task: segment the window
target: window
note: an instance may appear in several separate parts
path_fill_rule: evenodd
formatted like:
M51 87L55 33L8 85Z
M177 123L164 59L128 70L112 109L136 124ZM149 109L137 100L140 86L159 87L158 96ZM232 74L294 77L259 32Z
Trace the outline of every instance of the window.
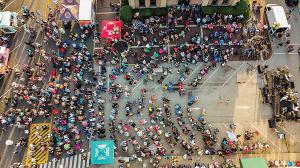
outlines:
M156 0L150 0L150 6L156 6Z
M146 6L145 5L145 0L139 0L139 5L142 7Z
M217 0L213 0L211 4L212 5L216 5L217 4Z
M223 4L225 5L228 4L229 0L223 0Z

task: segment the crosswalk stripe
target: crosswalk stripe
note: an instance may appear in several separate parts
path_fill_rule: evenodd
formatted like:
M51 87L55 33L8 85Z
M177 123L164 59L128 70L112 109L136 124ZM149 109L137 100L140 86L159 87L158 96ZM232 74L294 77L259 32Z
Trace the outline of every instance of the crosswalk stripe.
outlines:
M64 168L68 168L68 161L70 160L66 158L66 165L65 163Z
M64 168L88 168L90 165L89 160L90 156L90 152L86 153L80 153L76 155L71 156L59 159L60 160L54 161L53 160L47 163L39 165L39 168L60 168L61 165ZM83 160L83 157L85 157L87 158Z
M80 153L78 156L78 161L79 163L78 164L79 168L81 168L81 158L82 160L81 155Z
M60 165L64 166L64 163L65 159L64 157L61 161Z
M77 168L77 156L76 154L74 157L74 163L76 163L74 166L73 164L73 168Z
M69 166L70 164L69 168L74 168L72 167L73 165L72 166L73 162L74 157L72 156L71 155L69 162L70 160Z
M87 163L87 167L89 167L90 154L90 152L88 152L86 161Z
M85 160L83 160L82 167L85 168ZM86 156L86 153L84 153L83 156Z
M58 161L54 162L53 163L52 168L56 168L56 166Z

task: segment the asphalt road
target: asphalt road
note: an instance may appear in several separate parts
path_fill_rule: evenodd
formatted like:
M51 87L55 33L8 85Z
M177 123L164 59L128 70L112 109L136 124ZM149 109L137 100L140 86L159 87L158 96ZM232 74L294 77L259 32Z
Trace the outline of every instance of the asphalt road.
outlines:
M256 76L252 78L250 74L247 86L241 87L236 84L236 75L245 72L246 66L244 62L235 61L228 64L234 68L225 72L222 68L218 68L210 72L204 80L204 84L200 86L196 90L191 88L192 91L200 97L200 101L193 106L194 110L205 108L207 111L208 120L216 127L220 128L222 132L227 130L228 123L235 122L240 126L240 132L251 129L254 130L260 130L263 134L263 138L271 144L280 148L274 148L279 152L287 152L283 144L276 139L276 135L269 132L266 121L271 115L270 108L262 106L258 101L259 97L256 92L257 90L257 83ZM286 65L290 67L297 91L300 92L300 80L299 65L300 61L298 53L294 52L287 54L285 48L281 47L277 48L278 40L274 40L273 47L273 57L265 62L272 67ZM15 150L15 146L5 146L5 141L8 139L15 141L23 134L23 130L13 127L0 135L0 145L5 147L0 152L1 158L0 167L8 167L11 163L23 161L24 152L13 154ZM23 44L29 35L22 31L14 35L14 42L12 45L12 52L10 56L9 65L12 67L20 67L21 65L30 61L26 55L27 46ZM135 99L139 94L140 88L146 88L152 91L152 94L157 94L157 100L164 96L172 97L172 109L176 103L180 101L183 105L187 97L180 97L176 94L168 93L164 93L159 85L152 83L144 84L141 79L138 84L130 89L133 91L131 99ZM297 47L299 47L300 41L300 30L299 15L295 10L289 21L292 27L290 41ZM1 80L2 84L0 89L1 97L8 96L11 92L11 82L19 80L12 74L6 76ZM216 105L218 99L218 95L223 95L224 99L230 99L230 105ZM194 73L188 77L187 81L191 80L196 73L205 65L199 64L191 67ZM103 14L100 10L101 14L97 14L97 22L104 18L112 18L115 16L108 13ZM286 124L286 129L295 135L299 124L292 127ZM164 82L172 81L176 81L178 77L175 72L169 76ZM40 33L35 40L40 44L42 40L42 33ZM282 1L278 0L266 1L272 3L276 3L284 5ZM106 116L109 116L111 106L108 102ZM123 99L120 104L122 109L127 100ZM125 120L125 114L120 114L119 119ZM121 76L118 81L123 84L124 80ZM90 40L87 46L92 47L92 41ZM5 110L2 103L0 111ZM102 11L107 12L107 6ZM245 88L250 91L245 94ZM297 153L300 148L295 148ZM36 58L33 63L39 60ZM226 136L224 132L221 136ZM96 64L95 69L99 68ZM258 62L249 62L255 64ZM184 104L182 109L185 109Z
M25 64L33 65L38 62L43 58L37 56L32 59L29 58L26 54L28 47L24 42L29 40L29 33L22 31L16 33L12 38L11 52L8 64L13 69L17 68L20 70L22 69L22 65ZM5 144L6 140L13 140L15 143L20 137L25 136L24 129L20 129L15 126L11 128L4 132L1 131L0 138L0 145L4 147L2 149L0 152L1 159L0 162L0 167L7 167L13 163L17 162L21 162L24 158L24 151L19 152L14 154L17 148L13 145L14 146L6 146ZM5 105L5 98L9 98L13 90L12 89L11 84L14 82L19 83L19 78L13 73L4 76L0 78L0 99L1 97L0 111L2 112L9 109ZM25 3L29 10L33 11L40 10L47 11L47 6L39 1L32 0L32 1L26 0L20 1L14 0L16 1L11 1L11 5L6 8L6 10L14 11L18 11L20 8L19 4ZM35 44L36 43L42 44L48 53L52 49L58 50L57 49L54 44L47 46L43 44L43 40L44 34L36 24L36 36L34 40ZM84 44L89 48L93 48L93 44L92 39L88 39L90 40ZM46 120L38 120L35 122L50 122L50 119ZM29 20L26 25L32 25L33 21ZM74 28L75 32L80 30L78 26ZM51 65L47 69L48 74L51 69ZM48 83L45 82L44 85Z

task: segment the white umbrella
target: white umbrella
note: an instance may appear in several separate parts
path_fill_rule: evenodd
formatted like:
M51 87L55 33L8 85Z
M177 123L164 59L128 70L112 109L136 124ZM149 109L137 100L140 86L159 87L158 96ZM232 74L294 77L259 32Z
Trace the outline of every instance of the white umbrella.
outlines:
M237 142L237 138L235 134L233 132L227 131L227 135L230 140L233 141Z
M15 143L11 140L6 140L5 144L8 146L14 145L12 144Z

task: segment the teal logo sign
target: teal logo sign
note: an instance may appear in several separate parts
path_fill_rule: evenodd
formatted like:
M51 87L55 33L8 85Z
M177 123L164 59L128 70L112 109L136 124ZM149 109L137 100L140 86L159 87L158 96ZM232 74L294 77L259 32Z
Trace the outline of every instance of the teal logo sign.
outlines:
M114 141L112 140L104 140L100 141L91 141L91 163L94 164L113 164L114 162Z

